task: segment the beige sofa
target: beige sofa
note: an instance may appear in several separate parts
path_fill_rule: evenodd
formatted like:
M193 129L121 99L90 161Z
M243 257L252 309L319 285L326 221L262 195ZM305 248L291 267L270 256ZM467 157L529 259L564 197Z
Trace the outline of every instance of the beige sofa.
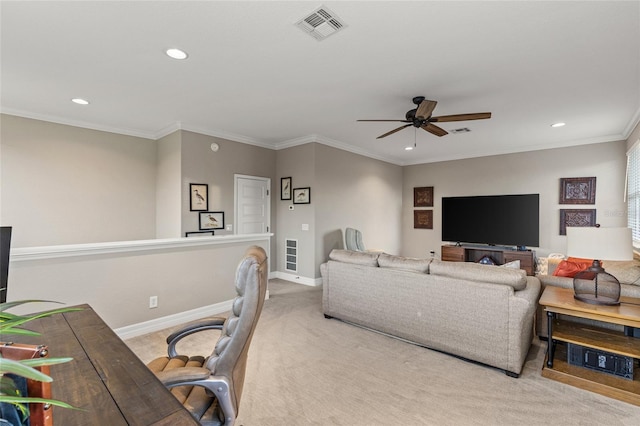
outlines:
M603 261L604 270L617 278L621 284L621 297L627 297L640 298L640 260L636 259L629 261ZM552 275L563 258L551 258L545 259L545 266L542 274L537 275L540 281L542 291L548 286L552 286L570 289L573 289L573 278L556 276ZM546 314L540 305L536 317L536 330L538 337L547 338L547 318ZM610 324L599 323L597 324L602 327L622 330L622 326L618 326ZM569 320L590 324L594 322L587 320L579 320L570 316Z
M494 266L423 259L414 259L375 253L366 253L343 250L332 250L329 261L320 266L323 280L323 311L326 317L339 319L423 346L502 369L510 376L519 377L532 340L534 315L540 291L540 284L538 278L526 276L523 270Z

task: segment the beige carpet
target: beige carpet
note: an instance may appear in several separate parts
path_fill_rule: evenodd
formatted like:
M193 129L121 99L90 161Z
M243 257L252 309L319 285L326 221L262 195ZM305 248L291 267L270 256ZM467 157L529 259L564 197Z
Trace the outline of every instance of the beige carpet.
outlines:
M321 307L322 289L275 280L270 282L270 298L266 303L250 349L247 375L237 424L246 426L319 425L583 425L640 425L640 408L629 404L543 378L540 374L546 343L534 339L523 373L519 379L507 377L503 372L403 342L336 320L328 320L323 317ZM126 341L144 362L164 353L166 331L130 339ZM210 353L215 336L189 344L203 355Z

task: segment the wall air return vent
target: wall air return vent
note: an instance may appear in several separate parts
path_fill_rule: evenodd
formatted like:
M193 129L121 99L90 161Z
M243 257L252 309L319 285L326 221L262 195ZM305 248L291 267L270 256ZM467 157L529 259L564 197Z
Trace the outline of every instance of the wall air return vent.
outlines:
M461 128L450 130L449 132L453 134L462 133L467 133L471 131L470 129L465 127L466 128Z
M296 23L295 25L319 41L324 39L333 34L346 27L343 21L332 12L328 10L325 6L321 6L309 15Z

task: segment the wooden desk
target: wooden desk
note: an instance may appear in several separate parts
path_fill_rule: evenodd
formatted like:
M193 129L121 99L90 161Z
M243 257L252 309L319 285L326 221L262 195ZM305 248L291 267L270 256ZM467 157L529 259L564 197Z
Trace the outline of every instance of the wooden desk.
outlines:
M76 410L53 407L53 424L63 426L110 425L195 425L199 424L125 344L102 320L89 305L80 305L81 311L58 314L27 323L24 327L41 333L38 337L11 336L11 340L21 343L47 344L51 357L67 356L74 358L71 362L50 367L52 379L52 398L66 402L82 410Z
M570 343L627 357L640 358L640 339L626 336L621 332L595 326L589 326L558 319L557 314L640 328L640 299L622 298L619 306L594 305L575 300L573 289L569 289L547 286L538 302L544 306L548 316L548 348L541 376L640 406L640 372L635 368L633 381L631 380L569 364L567 358L565 346L556 346L558 342Z

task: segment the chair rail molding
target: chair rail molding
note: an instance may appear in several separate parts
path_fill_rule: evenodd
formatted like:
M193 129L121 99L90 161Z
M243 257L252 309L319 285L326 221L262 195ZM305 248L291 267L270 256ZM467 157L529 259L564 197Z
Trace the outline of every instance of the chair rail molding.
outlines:
M273 233L258 234L229 235L205 237L179 238L109 242L33 247L17 248L11 249L10 261L15 262L72 257L134 252L173 249L182 249L190 247L207 246L243 242L270 241Z

